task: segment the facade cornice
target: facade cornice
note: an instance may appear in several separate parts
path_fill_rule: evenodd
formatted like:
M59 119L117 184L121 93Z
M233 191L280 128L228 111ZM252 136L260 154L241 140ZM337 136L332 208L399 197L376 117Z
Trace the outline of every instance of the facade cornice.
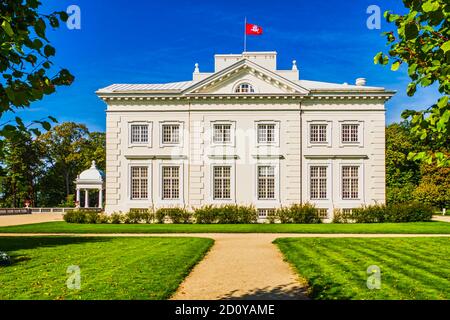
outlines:
M236 94L232 93L226 94L199 94L195 93L170 95L152 94L121 93L109 94L101 94L100 97L104 102L115 101L127 101L132 102L147 101L151 100L156 101L167 101L214 100L248 100L252 101L263 100L382 100L387 101L396 93L389 91L357 92L320 92L318 91L307 95L293 93L291 94L287 93L279 94L281 93L251 94Z

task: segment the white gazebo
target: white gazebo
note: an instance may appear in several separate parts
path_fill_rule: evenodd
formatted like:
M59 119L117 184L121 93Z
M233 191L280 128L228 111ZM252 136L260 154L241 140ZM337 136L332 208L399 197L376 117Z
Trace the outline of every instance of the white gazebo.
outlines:
M79 174L75 182L76 184L76 196L77 206L80 207L80 201L81 199L80 194L81 190L85 190L85 200L84 207L89 209L89 190L98 190L99 194L99 199L98 208L103 208L103 191L105 187L104 178L104 173L96 167L95 161L92 161L91 167Z

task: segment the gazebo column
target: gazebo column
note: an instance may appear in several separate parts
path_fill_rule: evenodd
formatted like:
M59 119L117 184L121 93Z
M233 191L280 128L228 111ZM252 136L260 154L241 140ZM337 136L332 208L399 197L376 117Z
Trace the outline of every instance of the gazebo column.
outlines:
M88 189L85 189L85 208L89 208L89 194Z
M101 187L99 190L99 202L98 207L100 208L104 208L102 207L103 199L103 191Z
M80 190L78 187L76 190L76 199L77 207L80 207L80 203L81 199L80 194Z

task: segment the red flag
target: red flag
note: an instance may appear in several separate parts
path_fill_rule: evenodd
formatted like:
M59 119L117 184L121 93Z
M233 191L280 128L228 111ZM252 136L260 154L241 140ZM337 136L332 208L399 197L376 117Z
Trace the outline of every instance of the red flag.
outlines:
M246 35L260 35L264 32L263 31L262 27L259 26L255 24L246 23Z

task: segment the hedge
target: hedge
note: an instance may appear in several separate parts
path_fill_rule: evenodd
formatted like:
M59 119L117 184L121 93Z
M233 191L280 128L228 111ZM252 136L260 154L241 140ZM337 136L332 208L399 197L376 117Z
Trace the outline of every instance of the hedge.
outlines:
M350 212L344 212L341 210L335 210L333 221L335 223L373 223L396 222L422 222L431 221L434 209L431 207L419 202L412 202L408 203L401 203L389 205L379 205L379 204L360 207L352 209Z

